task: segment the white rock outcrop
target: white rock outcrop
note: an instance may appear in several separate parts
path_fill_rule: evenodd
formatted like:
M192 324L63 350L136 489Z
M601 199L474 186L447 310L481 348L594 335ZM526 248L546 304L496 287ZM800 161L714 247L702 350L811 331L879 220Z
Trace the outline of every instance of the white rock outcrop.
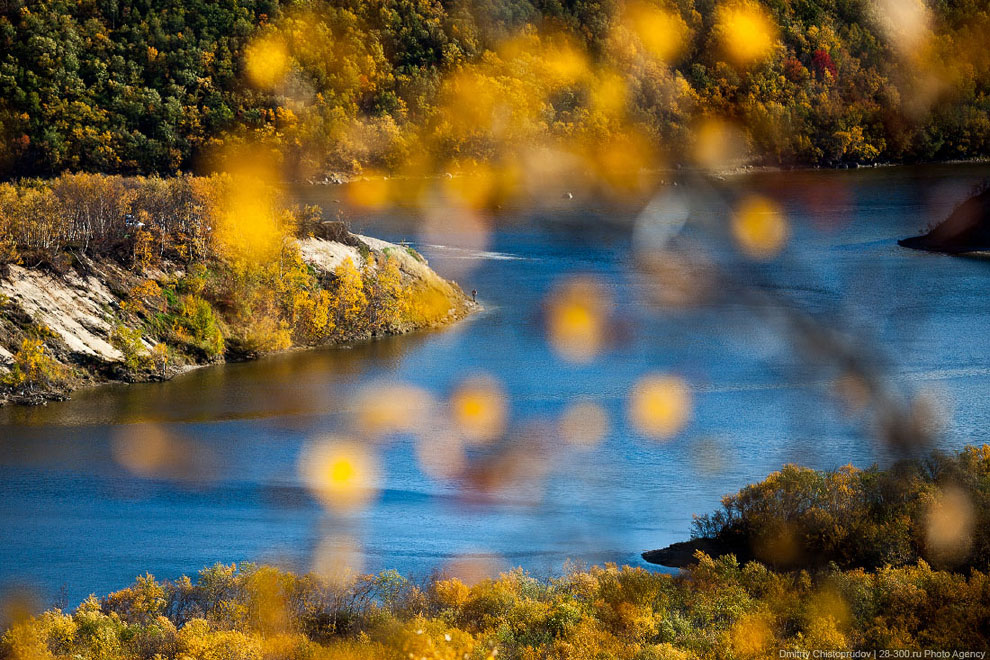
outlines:
M123 359L122 353L109 343L113 331L110 309L118 300L105 285L93 276L83 277L70 273L58 279L49 274L16 266L10 266L8 276L0 280L0 292L18 305L38 325L44 325L61 338L71 351L110 362L114 362ZM9 359L9 351L4 351L0 358Z

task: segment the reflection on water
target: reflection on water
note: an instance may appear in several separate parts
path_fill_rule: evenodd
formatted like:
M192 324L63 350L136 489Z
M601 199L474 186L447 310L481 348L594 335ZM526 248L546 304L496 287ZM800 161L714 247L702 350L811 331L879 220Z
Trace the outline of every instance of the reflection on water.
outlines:
M117 384L80 390L68 402L39 407L13 407L0 409L0 424L22 426L70 426L147 423L185 423L260 418L286 418L324 413L333 409L336 394L335 385L369 373L384 373L394 369L404 353L413 350L430 336L429 331L400 337L390 337L340 348L317 350L304 350L266 357L261 360L194 369L167 382L136 385Z
M884 382L909 396L925 390L949 415L939 441L945 448L986 441L990 420L985 322L990 263L917 253L896 247L895 240L946 214L990 168L978 167L804 173L753 177L743 192L774 196L790 220L790 241L777 260L753 264L731 260L731 248L705 243L704 232L729 234L725 207L737 189L722 197L707 189L688 191L697 227L687 227L685 237L723 266L730 279L748 282L760 296L726 296L708 305L668 310L654 305L677 291L660 290L631 265L631 226L640 209L575 209L549 190L553 203L533 214L510 208L484 248L416 243L416 227L405 218L363 217L355 229L394 240L411 239L441 272L457 272L465 290L477 289L486 311L452 328L338 349L297 352L253 362L198 369L168 383L90 388L64 403L2 411L0 482L0 581L28 580L52 595L64 583L71 600L121 587L145 570L167 579L218 561L264 560L306 570L324 537L357 539L368 571L389 567L420 576L457 557L490 555L537 572L559 571L565 560L639 562L639 552L687 537L692 514L715 508L721 497L791 461L822 468L887 460L888 454L871 441L868 426L832 395L849 383L809 345L794 349L789 310L858 338ZM344 431L353 395L368 383L406 383L447 401L470 376L492 376L506 397L505 425L540 449L510 467L523 473L547 470L538 489L487 496L492 474L474 474L467 493L440 468L424 473L413 438L402 434L380 450L384 479L376 501L347 523L326 515L301 484L296 464L309 439ZM590 277L610 304L609 337L593 347L605 353L587 362L546 342L546 302L572 276ZM675 373L690 387L691 416L674 438L645 436L628 419L628 394L645 376ZM305 189L306 201L336 206L327 189ZM200 478L175 482L169 470L192 464ZM554 444L552 430L562 418L570 419L566 443ZM148 429L151 441L132 442L126 428Z

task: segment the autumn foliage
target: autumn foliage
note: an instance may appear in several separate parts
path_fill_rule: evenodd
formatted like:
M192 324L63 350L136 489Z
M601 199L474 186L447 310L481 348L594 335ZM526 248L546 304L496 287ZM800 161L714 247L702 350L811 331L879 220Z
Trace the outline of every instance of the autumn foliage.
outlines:
M785 570L727 555L715 559L699 552L694 567L675 575L610 564L588 568L568 565L561 576L537 579L518 569L497 574L490 571L441 572L414 582L391 570L364 576L323 572L297 575L270 566L219 564L171 582L144 575L131 586L100 599L91 596L71 611L53 609L31 617L22 613L0 638L0 658L104 658L368 659L439 658L453 660L534 659L579 660L703 660L777 657L778 651L929 650L985 649L990 631L990 579L985 569L990 552L983 536L990 445L899 466L890 471L844 469L826 474L792 467L725 499L731 520L711 516L703 520L727 533L729 525L772 526L784 520L798 532L793 541L801 551L816 542L838 562L851 563L828 543L855 542L843 527L867 537L852 553L891 537L877 552L900 548L909 554L870 556L868 568L845 568L808 553ZM945 555L931 554L935 543L944 551L959 533L967 538L964 572L958 554L953 569L935 567L917 553L946 562ZM914 531L927 539L925 547L910 555ZM970 513L960 510L953 491L970 500ZM912 529L912 506L920 512L924 522ZM971 516L970 524L959 525L959 516Z
M883 471L875 466L865 471L849 466L833 471L818 471L790 465L722 500L722 509L695 519L695 536L714 540L742 557L753 557L775 566L823 566L831 562L843 568L914 565L921 560L936 567L958 569L977 568L986 572L990 565L990 446L984 445L949 454L937 452L923 460L905 460Z
M296 178L322 177L324 173L467 167L481 161L520 168L520 145L549 141L609 176L608 154L596 155L594 145L610 144L617 161L653 160L656 151L689 162L696 126L714 116L739 127L755 161L828 165L982 157L990 150L987 97L990 68L983 43L990 17L983 3L935 3L857 0L782 2L768 0L576 2L501 1L497 3L237 0L220 4L191 0L145 3L43 1L0 4L0 175L51 175L66 171L172 174L204 167L219 148L241 143L263 143Z
M97 275L122 293L119 308L106 311L113 328L107 339L123 356L124 378L165 377L173 367L282 350L294 345L315 346L393 333L439 323L460 300L454 288L436 289L403 273L393 247L377 253L333 222L333 237L353 248L353 254L323 273L303 261L299 241L327 233L318 208L287 207L267 183L228 176L155 178L75 174L52 179L0 184L0 228L5 239L3 267L43 268L55 275ZM16 356L0 387L21 392L52 391L69 381L70 372L61 367L42 328L18 328L11 341L23 335L23 345L5 347ZM19 318L13 302L8 301L7 320Z
M614 565L566 572L561 578L538 580L517 569L469 586L456 577L440 576L416 584L391 571L365 576L343 586L312 575L295 575L270 567L244 564L206 568L194 579L159 582L150 575L139 577L133 585L99 600L93 595L69 613L56 609L16 621L0 640L0 658L210 658L299 660L313 658L372 660L418 658L472 660L549 658L559 660L679 660L776 657L778 650L929 649L986 648L985 623L990 612L990 582L984 573L960 574L934 570L925 563L870 572L827 569L816 572L775 573L758 563L740 564L732 556L714 560L704 556L690 573L674 576Z

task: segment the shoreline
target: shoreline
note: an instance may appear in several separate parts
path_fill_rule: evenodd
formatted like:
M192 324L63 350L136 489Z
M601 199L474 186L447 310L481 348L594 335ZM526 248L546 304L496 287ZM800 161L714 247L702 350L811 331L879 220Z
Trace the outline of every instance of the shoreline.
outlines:
M193 273L225 268L220 262L164 263L152 270L133 270L109 257L78 257L78 264L63 272L9 265L0 282L0 406L35 406L68 399L74 391L110 384L132 384L167 381L200 368L219 364L254 361L265 356L297 351L343 347L452 325L483 309L456 284L439 276L414 249L350 232L329 238L313 236L294 240L291 249L307 270L311 289L300 289L288 299L290 318L260 326L237 326L236 311L189 293L180 284ZM189 336L185 326L196 332L204 322L213 334ZM310 327L320 328L319 334L308 332Z
M406 328L400 331L381 334L349 338L343 341L312 345L295 345L282 349L217 361L182 365L173 369L165 376L131 380L120 378L93 379L84 381L63 392L47 392L25 399L0 395L0 409L8 407L33 407L68 401L77 392L94 390L103 387L116 385L123 386L136 386L168 382L185 375L200 370L234 364L255 362L267 358L296 353L327 350L345 350L357 345L369 344L379 341L396 338L418 333L445 330L456 326L470 317L485 310L484 306L479 303L468 300L462 310L445 322Z
M933 226L923 234L897 240L899 246L926 252L981 259L986 259L990 254L990 187L985 186L970 197L955 207L948 217Z
M22 403L0 399L0 409L5 408L46 406L52 403L62 403L70 400L75 393L96 390L100 388L112 386L138 386L169 382L193 372L230 365L250 363L291 354L333 350L345 350L358 346L420 333L441 332L455 327L476 314L487 311L481 303L468 300L463 312L444 323L405 329L401 331L348 339L344 341L317 345L295 345L287 348L234 359L206 363L183 365L164 377L144 380L131 381L120 379L97 380L82 383L71 390L67 396L58 398L47 398L37 403Z
M900 162L850 163L838 165L815 165L803 164L781 165L768 165L751 162L712 169L708 169L687 165L629 172L630 176L639 173L661 175L674 175L680 172L690 172L716 178L791 172L801 173L816 172L836 172L852 170L888 169L921 167L974 165L990 165L990 157L980 157L964 159ZM425 181L469 177L471 173L459 172L444 172L414 176L405 174L386 174L370 176L363 174L345 174L337 172L328 172L321 181L314 177L286 182L290 185L316 187L328 187L345 186L358 182L397 180L398 181L421 180Z
M689 569L698 563L697 553L701 552L713 559L728 555L735 555L741 563L748 559L748 554L738 549L729 548L712 539L702 538L696 538L686 541L676 542L663 548L645 551L640 556L647 563L669 568L684 569Z

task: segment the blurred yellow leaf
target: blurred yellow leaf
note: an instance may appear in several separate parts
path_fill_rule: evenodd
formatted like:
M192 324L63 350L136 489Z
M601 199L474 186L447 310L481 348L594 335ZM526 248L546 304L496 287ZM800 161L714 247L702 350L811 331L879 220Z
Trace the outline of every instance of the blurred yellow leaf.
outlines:
M689 388L681 378L675 376L651 374L638 381L631 392L629 407L630 421L637 430L647 436L658 439L669 438L681 431L689 421L692 411L692 397Z
M749 196L739 204L732 218L732 233L741 250L749 257L759 260L768 260L776 256L785 245L789 234L788 223L782 211L772 200L759 196Z

